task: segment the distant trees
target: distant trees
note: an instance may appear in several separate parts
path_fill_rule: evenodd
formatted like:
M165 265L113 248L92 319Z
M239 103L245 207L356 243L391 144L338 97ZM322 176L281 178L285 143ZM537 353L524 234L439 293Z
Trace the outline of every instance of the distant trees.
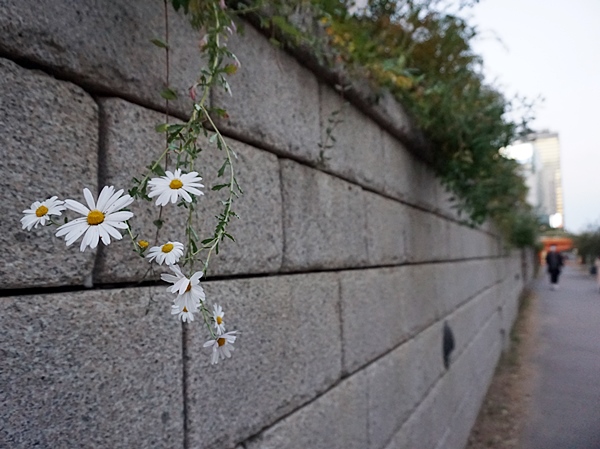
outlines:
M587 231L575 236L574 237L574 242L583 261L591 262L596 256L600 255L600 226L595 229L591 228Z

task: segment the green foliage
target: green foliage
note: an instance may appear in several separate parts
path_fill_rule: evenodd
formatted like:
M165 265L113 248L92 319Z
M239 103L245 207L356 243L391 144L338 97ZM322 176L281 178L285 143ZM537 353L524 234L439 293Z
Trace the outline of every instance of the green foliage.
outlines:
M298 0L271 2L267 17L262 16L262 23L282 35L288 45L310 48L321 61L337 69L341 67L355 79L368 80L375 89L384 88L391 91L412 116L434 149L433 165L438 175L460 202L460 209L466 212L473 223L478 224L490 217L505 224L514 223L522 231L523 219L510 217L516 209L521 214L529 214L525 202L526 188L518 170L517 163L502 156L498 151L526 132L532 105L521 99L509 100L493 86L484 83L481 58L472 51L471 44L478 31L459 15L478 1L462 1L452 9L452 3L440 0L370 0L363 9L356 9L353 1L337 0ZM513 120L508 117L518 112L522 116ZM307 24L307 16L313 17L312 23ZM315 32L315 23L319 24L319 32Z
M510 220L506 225L506 233L508 234L510 243L519 248L530 247L534 247L538 241L540 230L540 224L536 217L530 210L526 209L503 215L506 219Z
M600 256L600 228L591 228L586 231L578 235L574 236L574 243L578 250L579 255L585 260L593 260L596 256Z
M484 84L480 60L470 47L478 31L457 14L450 12L447 5L439 0L371 0L364 9L351 14L339 5L349 6L349 2L335 2L324 0L320 3L323 9L322 22L333 46L338 52L337 57L353 72L366 77L376 86L389 89L410 112L434 148L434 168L443 181L462 201L462 209L468 213L473 222L480 223L488 217L501 218L525 204L526 189L514 161L504 158L498 151L526 131L526 120L515 122L507 119L507 114L515 108L495 87ZM461 5L459 9L469 6L468 2Z

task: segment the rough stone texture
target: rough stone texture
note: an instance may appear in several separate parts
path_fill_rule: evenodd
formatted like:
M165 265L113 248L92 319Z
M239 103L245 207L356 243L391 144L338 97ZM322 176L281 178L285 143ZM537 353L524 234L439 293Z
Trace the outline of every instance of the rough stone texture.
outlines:
M415 300L410 274L411 270L405 266L400 268L382 269L342 272L340 276L343 348L344 358L344 372L351 372L401 343L408 336L409 324L406 311L407 305Z
M435 178L431 169L413 155L397 140L386 132L382 132L382 137L385 167L383 175L385 187L385 193L397 199L423 207L435 209L437 198Z
M485 264L478 260L473 261L467 261L443 263L437 266L436 275L438 283L437 297L442 309L442 315L450 313L463 303L497 282L495 278L494 265Z
M23 230L20 222L23 210L28 209L34 201L42 201L55 196L83 201L82 188L87 187L97 194L97 133L98 113L94 101L77 86L54 79L38 71L26 70L10 61L0 58L0 125L4 131L0 135L0 189L3 193L2 200L3 217L0 221L0 243L4 251L3 261L0 265L1 288L18 288L82 284L90 281L93 264L94 251L80 252L77 243L67 249L63 239L53 237L57 227L38 228L31 231ZM67 211L67 216L74 218L79 215Z
M369 266L400 264L407 260L407 252L409 229L409 216L410 212L408 207L398 202L370 192L364 192L367 211L367 239Z
M320 94L321 142L332 148L323 148L323 156L322 163L325 169L361 185L379 190L384 190L384 174L386 170L382 142L382 131L379 126L358 110L345 101L340 95L327 86L321 85ZM330 134L326 131L330 129Z
M146 448L183 447L183 418L181 325L172 317L162 289L143 288L87 291L46 295L3 297L0 302L0 386L0 447L13 448L47 447L56 448L84 447L89 448L127 447Z
M497 310L497 303L496 288L493 287L486 290L477 296L448 316L447 321L449 325L452 329L455 337L455 352L460 353L467 345L472 340L474 336Z
M2 4L3 13L0 17L0 52L15 58L27 60L48 68L64 77L95 90L119 95L158 108L165 108L165 100L159 95L165 86L166 65L165 50L155 46L150 40L156 38L165 39L164 4L158 0L127 2L127 9L113 0L98 0L94 2L74 2L66 0L45 0L41 2L14 0L4 0ZM191 107L188 90L193 81L197 78L201 65L200 52L198 48L199 34L193 31L186 18L176 13L169 5L170 85L178 94L180 99L171 103L170 109L188 115Z
M327 268L338 268L364 266L367 262L366 216L365 197L362 189L352 184L289 160L280 160L282 181L284 242L283 269L288 271Z
M445 247L444 243L445 237L439 233L444 230L441 224L441 219L433 214L419 209L410 208L408 212L408 231L406 252L410 262L426 262L439 260L443 260L445 255L440 253Z
M411 125L410 120L406 112L402 106L390 92L384 91L373 108L377 114L387 120L390 124L398 133L407 135L413 133L414 129Z
M451 372L445 389L448 407L452 412L443 417L446 422L446 431L435 449L460 449L464 448L473 425L495 369L500 351L500 340L498 336L495 319L493 318L484 325L463 359L457 369Z
M433 386L414 412L387 445L385 449L411 449L417 447L429 447L439 449L459 449L463 448L492 375L499 354L500 340L497 325L494 314L483 326L465 349L453 361L449 370Z
M311 162L317 162L319 154L319 86L316 77L289 55L277 48L250 26L246 26L243 37L233 36L228 45L229 49L240 58L242 68L230 80L233 97L221 89L212 90L212 105L227 110L229 118L218 122L219 128L242 140L274 151L282 155Z
M437 300L437 294L439 282L438 277L440 270L439 264L420 264L408 267L409 288L412 290L412 299L406 303L405 314L406 312L405 322L409 323L409 327L408 331L410 335L414 335L435 322L438 318L442 316L443 305Z
M365 372L361 372L347 379L328 392L300 410L281 421L246 444L246 449L329 449L333 448L356 449L364 449L368 447L367 430L367 385Z
M275 272L280 269L283 243L281 217L281 197L278 160L274 155L253 148L247 145L227 139L239 158L233 163L237 178L245 193L234 202L234 209L242 219L232 221L229 228L237 243L225 241L219 254L211 259L211 275ZM102 161L102 182L128 188L134 176L140 179L146 167L161 154L164 147L164 136L153 131L156 124L165 122L165 116L119 99L108 98L100 100L103 138ZM205 195L199 199L197 228L201 233L201 239L208 238L212 233L216 224L215 216L221 212L220 200L225 198L226 190L215 192L210 190L211 186L223 183L223 178L217 178L216 174L222 163L222 157L215 145L205 140L203 144L205 150L201 155L196 167L203 179ZM99 282L136 281L142 280L150 265L131 250L130 244L101 251L94 277ZM152 222L158 218L159 209L154 202L137 201L131 206L135 215L131 222L134 232L154 245L156 229ZM187 218L187 210L170 203L163 208L162 218L166 222L160 232L159 243L171 240L186 242L183 224Z
M249 437L282 416L291 412L335 383L341 375L341 343L339 313L339 288L336 274L311 274L205 283L206 297L223 305L228 330L239 329L240 333L232 359L223 361L216 366L209 366L210 353L201 347L207 336L196 323L189 327L187 342L188 374L187 390L189 397L188 409L190 448L228 448Z
M409 416L418 401L417 386L419 382L420 372L417 361L419 356L415 351L417 347L413 342L409 342L369 366L365 370L368 378L369 420L369 448L376 449L384 447L401 425Z

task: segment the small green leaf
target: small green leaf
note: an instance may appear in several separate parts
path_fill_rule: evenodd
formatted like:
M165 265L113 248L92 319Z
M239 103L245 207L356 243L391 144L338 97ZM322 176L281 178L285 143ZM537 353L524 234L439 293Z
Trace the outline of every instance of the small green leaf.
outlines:
M165 48L165 49L169 48L167 43L166 43L162 40L158 38L155 38L150 40L150 42L154 44L156 46L160 48Z
M164 176L166 175L165 171L159 163L153 162L148 168L155 174L159 176Z
M229 186L229 184L221 184L213 186L211 190L216 191L218 191L224 188Z
M155 131L159 133L163 133L163 132L167 131L169 125L165 123L157 125L156 124Z
M204 245L206 245L212 243L214 239L212 238L207 239L203 240L200 242Z
M163 220L159 219L155 220L154 219L153 224L159 229L161 229L164 223Z
M225 233L224 236L235 242L235 240L233 236L227 233Z
M179 124L169 124L167 128L170 133L176 133L180 131L185 128L185 125Z
M226 168L230 161L226 160L225 161L221 167L218 171L218 177L224 176L223 175Z
M165 88L160 94L162 98L166 99L167 100L173 100L177 99L177 95L175 91L170 88Z

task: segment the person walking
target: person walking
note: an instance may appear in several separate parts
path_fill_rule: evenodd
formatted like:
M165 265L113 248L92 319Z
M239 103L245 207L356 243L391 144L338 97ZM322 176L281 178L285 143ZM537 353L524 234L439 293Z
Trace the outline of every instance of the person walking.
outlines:
M561 254L556 251L556 246L551 244L550 249L546 256L547 271L550 275L551 289L554 290L558 290L558 280L563 263L563 258Z

